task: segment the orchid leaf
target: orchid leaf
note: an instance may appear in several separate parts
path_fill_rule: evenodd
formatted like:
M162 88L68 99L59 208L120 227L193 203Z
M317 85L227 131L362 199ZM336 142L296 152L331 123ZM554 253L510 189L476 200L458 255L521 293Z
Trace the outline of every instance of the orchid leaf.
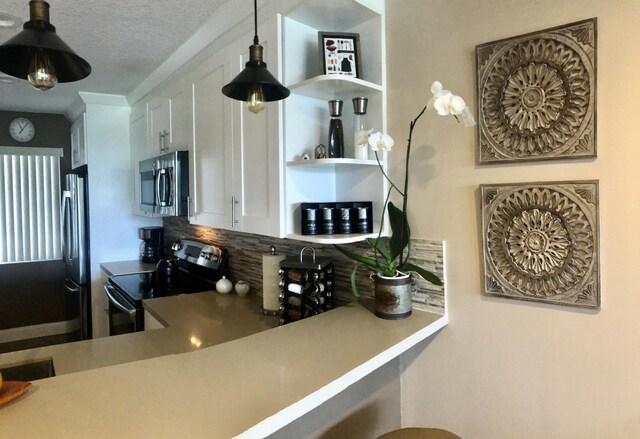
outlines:
M389 221L391 226L392 232L389 242L390 253L391 259L394 259L401 255L401 254L409 242L410 236L410 230L407 217L404 214L402 210L397 207L390 201L388 205Z
M392 258L390 253L383 241L377 238L367 238L367 241L372 248L376 249L379 254L388 262L392 261L395 258Z
M352 290L354 296L360 298L361 296L357 287L356 282L356 275L359 265L360 264L356 263L354 268L352 271L350 278Z
M338 245L333 245L336 249L349 258L357 262L362 264L372 271L377 271L379 268L379 264L375 259L371 258L349 251Z
M435 285L439 286L443 285L441 280L434 274L416 265L409 263L405 262L401 268L402 271L407 271L414 272L425 280Z

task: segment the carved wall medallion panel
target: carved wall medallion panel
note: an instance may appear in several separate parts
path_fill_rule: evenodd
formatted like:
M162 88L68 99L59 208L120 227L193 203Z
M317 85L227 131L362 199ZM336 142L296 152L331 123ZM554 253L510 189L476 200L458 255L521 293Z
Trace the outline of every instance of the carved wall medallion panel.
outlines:
M596 157L596 60L597 20L593 18L559 27L525 35L476 46L478 121L477 159L480 164L591 157Z
M560 182L490 185L481 185L482 231L484 255L484 294L533 301L589 308L600 308L598 202L598 181L576 181L572 182Z

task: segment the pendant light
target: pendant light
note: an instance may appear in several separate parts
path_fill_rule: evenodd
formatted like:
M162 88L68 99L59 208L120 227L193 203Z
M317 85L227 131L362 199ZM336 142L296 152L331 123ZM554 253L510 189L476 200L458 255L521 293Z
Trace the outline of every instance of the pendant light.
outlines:
M257 0L254 0L254 19L255 33L253 43L250 47L250 54L249 61L245 64L245 68L228 84L222 88L222 93L226 96L235 100L246 101L249 110L255 114L265 108L265 102L276 101L289 97L290 91L276 80L276 78L267 70L267 65L263 60L263 47L259 44L259 40L257 30Z
M30 20L25 23L21 32L0 46L0 71L15 77L28 80L36 88L43 91L50 89L58 83L71 82L83 79L91 73L91 67L85 60L77 55L56 33L55 27L49 23L49 4L43 0L31 0L29 4L30 10Z

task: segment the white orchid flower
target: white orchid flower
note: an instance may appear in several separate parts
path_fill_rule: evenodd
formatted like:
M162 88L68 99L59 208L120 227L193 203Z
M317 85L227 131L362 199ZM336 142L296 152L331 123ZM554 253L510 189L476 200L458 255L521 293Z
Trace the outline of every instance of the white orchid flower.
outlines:
M370 130L364 130L358 131L356 135L355 144L359 146L362 145L366 145L368 142L369 137L373 131L373 129L368 129Z
M449 112L454 115L458 115L462 113L467 106L463 98L460 97L453 94L449 104Z
M394 141L390 135L384 134L380 132L375 133L370 135L368 139L368 142L372 150L375 151L381 150L389 152L392 148L394 144Z
M427 105L429 109L434 108L439 115L446 116L450 114L455 116L458 121L464 124L465 127L471 127L475 125L475 121L463 98L452 93L448 90L444 89L442 84L438 81L434 81L431 87L432 96Z

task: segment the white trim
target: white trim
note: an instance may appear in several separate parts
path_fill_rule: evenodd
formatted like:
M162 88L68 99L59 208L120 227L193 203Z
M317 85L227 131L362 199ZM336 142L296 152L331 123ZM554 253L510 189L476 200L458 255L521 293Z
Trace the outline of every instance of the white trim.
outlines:
M75 319L71 320L55 322L37 325L25 326L0 330L0 343L5 343L42 337L70 333L78 330L80 324L79 319Z
M20 147L4 146L0 146L0 154L11 155L20 155L43 156L51 156L64 157L63 148Z

